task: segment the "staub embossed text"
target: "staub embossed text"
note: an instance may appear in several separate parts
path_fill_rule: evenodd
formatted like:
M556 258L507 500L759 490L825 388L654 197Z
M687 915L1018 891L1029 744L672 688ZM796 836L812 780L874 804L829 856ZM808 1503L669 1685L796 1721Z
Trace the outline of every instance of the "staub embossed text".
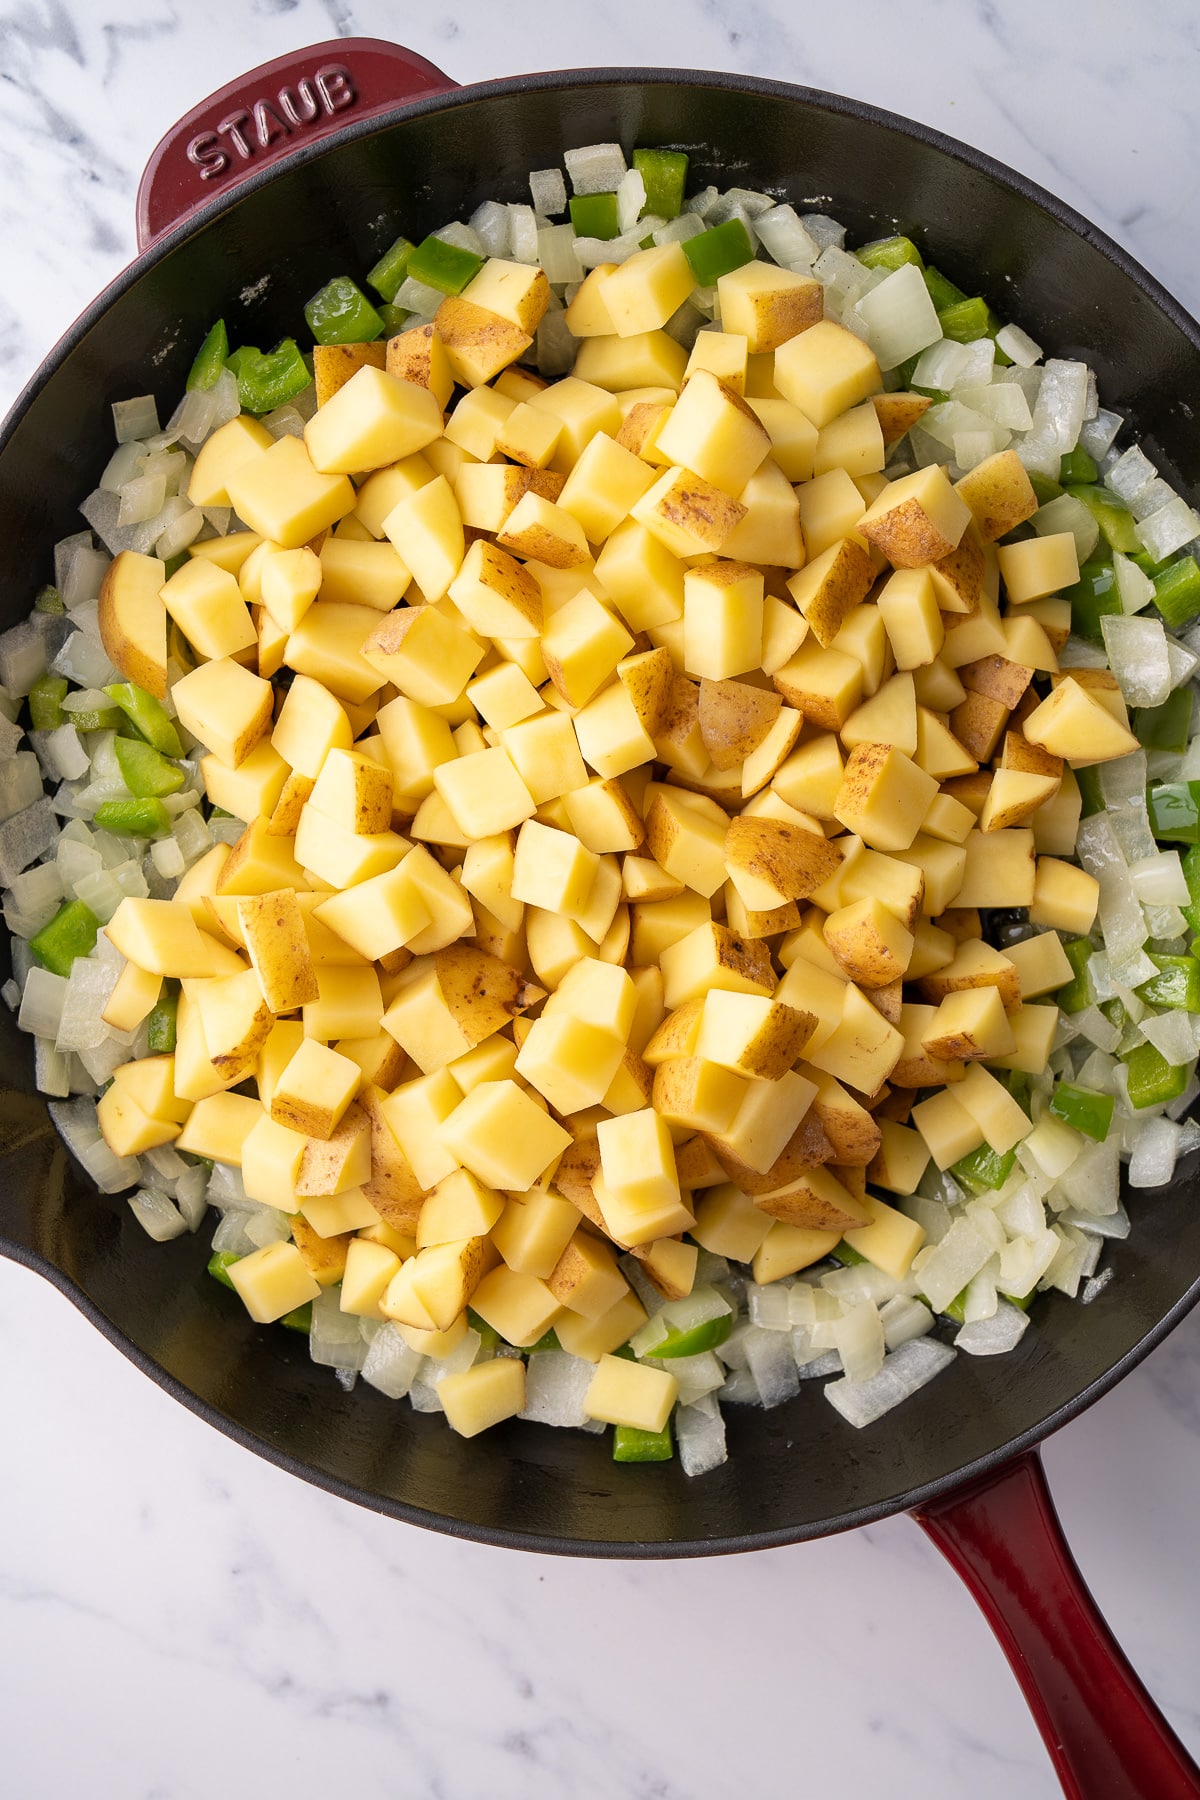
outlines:
M226 114L213 128L196 134L187 144L186 157L199 171L201 179L210 180L223 174L233 166L235 157L243 162L252 160L257 152L267 149L281 138L306 131L329 117L352 108L359 97L348 69L341 64L325 64L269 97L259 97L246 107Z

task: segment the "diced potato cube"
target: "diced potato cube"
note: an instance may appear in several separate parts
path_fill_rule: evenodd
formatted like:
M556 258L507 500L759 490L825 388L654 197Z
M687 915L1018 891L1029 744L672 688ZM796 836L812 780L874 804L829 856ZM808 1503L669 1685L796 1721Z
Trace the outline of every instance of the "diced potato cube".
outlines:
M497 746L454 759L435 770L434 779L437 790L445 801L456 823L468 839L487 837L513 828L532 818L536 804L504 748Z
M658 452L730 496L739 496L772 447L769 434L749 404L704 368L692 375L657 438Z
M1050 929L1008 947L1005 955L1017 972L1021 997L1024 1001L1056 991L1072 979L1073 971L1056 931Z
M551 1119L513 1080L479 1083L436 1129L437 1142L488 1186L521 1193L531 1188L570 1143L570 1134Z
M583 1403L585 1412L592 1418L653 1432L663 1431L680 1390L676 1377L664 1371L606 1354L600 1361Z
M873 848L886 852L905 851L912 843L937 792L937 781L888 741L856 743L846 764L834 811L838 820Z
M1079 578L1076 540L1070 531L1031 537L1017 544L1000 546L997 552L1001 574L1009 602L1016 603L1037 600L1075 584Z
M295 1244L290 1242L275 1242L239 1258L228 1267L229 1277L252 1319L259 1323L271 1323L320 1295L321 1287L308 1268Z
M853 538L843 537L826 549L788 581L788 590L818 643L824 646L831 645L854 608L865 598L874 580L874 568L866 551Z
M449 367L455 379L466 387L474 389L488 382L525 353L532 343L532 335L502 315L466 299L465 295L447 297L439 306L433 322L444 348Z
M586 566L591 559L583 528L577 519L560 505L530 490L521 497L508 515L498 533L497 542L515 555L527 559L535 559L553 568L566 569Z
M682 247L678 242L636 251L597 285L598 296L607 312L618 335L625 337L662 328L693 291L695 280Z
M346 1246L346 1265L341 1284L340 1307L343 1312L365 1318L382 1318L380 1302L392 1279L401 1266L400 1258L384 1244L356 1238Z
M323 474L345 474L384 467L420 450L442 433L441 405L429 389L366 363L324 403L305 426L305 444L314 466Z
M1038 859L1029 916L1031 923L1069 932L1075 936L1085 936L1091 931L1098 910L1100 889L1097 879L1086 871L1056 858L1043 856Z
M867 1169L867 1180L896 1194L909 1195L915 1192L929 1161L928 1149L917 1131L891 1120L881 1119L879 1125L881 1136L880 1148ZM868 1195L867 1205L871 1205L873 1196Z
M724 332L745 335L750 354L770 353L822 319L824 290L818 280L760 261L752 261L718 279L717 287L722 327Z
M1015 828L987 833L977 830L969 833L963 845L967 858L963 881L953 902L958 907L1000 907L1029 906L1033 903L1036 877L1033 832L1027 828Z
M935 562L956 548L972 517L968 506L954 490L941 466L931 465L888 484L859 521L857 529L898 568L916 568Z
M939 1169L945 1170L984 1142L984 1134L976 1120L959 1102L948 1088L915 1105L911 1116L913 1124L920 1133Z
M245 1096L225 1092L203 1097L193 1106L182 1131L176 1141L178 1148L198 1157L203 1157L240 1167L243 1142L262 1113L257 1102Z
M202 664L176 682L171 691L176 711L184 726L223 762L236 769L271 727L273 699L271 684L226 657Z
M965 1078L955 1089L955 1099L974 1119L991 1148L1001 1155L1005 1154L1032 1131L1032 1121L1004 1085L978 1063L973 1063Z
M130 962L149 976L177 978L204 977L213 974L213 939L199 929L187 904L182 900L166 901L126 896L105 928L108 939Z
M363 654L380 673L410 699L429 707L448 704L459 697L484 654L481 644L431 606L402 608L385 616L362 644Z
M774 685L787 703L803 713L806 722L820 726L830 732L839 732L858 706L863 692L863 667L856 658L834 648L824 648L815 640L803 643L791 659L773 674Z
M868 897L832 912L824 924L824 941L851 980L867 990L880 988L905 977L913 949L914 937L876 897Z
M229 500L244 523L282 549L297 549L353 511L356 503L355 489L345 474L319 472L301 440L286 435L233 471L227 481ZM359 375L380 373L366 369Z
M841 1232L793 1226L780 1221L769 1222L770 1226L767 1235L753 1257L752 1268L755 1281L763 1286L823 1260L835 1247L841 1236Z
M822 319L783 342L774 353L774 381L779 394L798 407L819 431L835 418L874 393L882 386L879 365L869 348L851 332L829 320Z
M927 569L898 569L888 578L878 596L878 604L898 668L905 670L927 665L933 661L941 648L945 633L936 595Z
M329 1140L359 1088L360 1074L357 1064L311 1037L305 1037L280 1075L271 1096L270 1115L275 1122L310 1137Z
M955 485L960 496L970 506L979 535L984 543L992 543L1032 516L1039 504L1031 482L1016 450L1008 449L986 458L963 476Z
M696 1222L692 1235L700 1245L714 1255L722 1255L739 1262L751 1262L772 1228L772 1219L733 1183L723 1183L710 1189L699 1199L696 1209Z
M744 812L729 822L723 846L724 867L747 908L766 910L808 897L837 875L842 858L842 848L813 829L786 820Z
M686 571L684 578L684 636L687 673L719 681L759 668L762 650L763 578L761 571L746 563L719 561Z
M168 613L202 657L212 659L231 657L255 644L257 635L235 576L210 561L190 559L181 566L162 588L161 596Z
M1068 761L1076 768L1132 754L1138 747L1137 740L1124 724L1109 712L1098 696L1101 691L1085 687L1078 678L1082 671L1077 671L1054 687L1050 695L1024 719L1022 729L1028 741Z
M571 1203L553 1192L536 1190L522 1199L510 1198L492 1229L492 1239L510 1270L547 1280L579 1224L579 1212Z
M718 554L735 528L746 515L747 508L711 482L685 468L668 468L631 510L632 518L643 525L676 557L691 557L710 552Z
M198 452L188 485L188 496L194 506L220 507L233 505L227 487L229 479L271 447L274 441L268 429L260 420L240 414L211 433Z
M515 1270L505 1265L499 1265L486 1273L472 1295L472 1309L507 1342L519 1348L527 1347L537 1342L557 1321L562 1308L544 1281L527 1270Z
M519 1359L503 1357L486 1362L443 1378L438 1387L438 1395L451 1428L462 1436L470 1438L504 1420L520 1413L525 1404L525 1364Z
M618 1268L613 1252L602 1242L578 1231L564 1249L555 1267L547 1279L547 1286L561 1305L587 1319L594 1320L609 1312L629 1288Z
M863 1094L874 1094L891 1074L900 1056L904 1040L854 984L845 987L841 1019L833 1033L822 1043L810 1042L806 1055L810 1063ZM801 992L811 985L811 978L806 970Z

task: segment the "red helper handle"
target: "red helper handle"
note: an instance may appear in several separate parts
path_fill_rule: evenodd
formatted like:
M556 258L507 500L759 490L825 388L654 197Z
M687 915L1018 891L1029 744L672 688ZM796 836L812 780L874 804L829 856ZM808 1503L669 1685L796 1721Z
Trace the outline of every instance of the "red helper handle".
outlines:
M919 1510L914 1516L968 1586L991 1625L1013 1669L1053 1761L1068 1800L1198 1800L1200 1771L1158 1710L1102 1618L1066 1543L1037 1452L1028 1452L950 1498Z
M232 82L191 110L160 142L149 159L137 196L137 237L141 250L216 196L226 192L248 176L289 156L300 147L332 135L348 123L367 119L427 93L451 90L458 84L419 54L381 40L351 37L298 50L265 64Z

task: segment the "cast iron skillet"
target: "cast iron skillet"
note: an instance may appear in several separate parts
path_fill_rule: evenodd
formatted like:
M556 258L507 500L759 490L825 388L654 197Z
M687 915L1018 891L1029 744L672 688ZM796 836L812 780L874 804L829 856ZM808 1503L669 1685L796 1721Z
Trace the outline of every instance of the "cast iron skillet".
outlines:
M30 1046L0 1008L6 1090L0 1097L0 1250L49 1278L138 1366L209 1423L297 1476L405 1522L507 1547L606 1557L689 1556L792 1543L911 1509L980 1597L1025 1690L1068 1793L1106 1800L1200 1795L1200 1776L1104 1628L1060 1534L1033 1446L1118 1381L1200 1298L1200 1192L1193 1172L1162 1193L1136 1196L1133 1238L1110 1251L1116 1279L1098 1304L1085 1308L1051 1293L1016 1353L994 1361L968 1358L867 1432L852 1432L812 1386L775 1412L730 1409L728 1465L690 1483L677 1466L614 1466L603 1440L515 1423L471 1443L363 1386L347 1397L287 1331L254 1327L233 1297L205 1275L202 1238L152 1245L120 1198L99 1198L62 1147L33 1088ZM562 148L606 139L686 147L695 181L743 182L834 208L855 241L910 228L949 276L1014 315L1054 352L1083 355L1096 367L1106 403L1131 410L1147 452L1193 494L1200 485L1200 329L1141 268L1063 204L982 155L922 127L845 99L770 82L697 72L624 70L540 75L454 91L451 80L409 52L367 40L317 46L257 70L192 113L157 149L139 194L140 257L79 321L22 394L0 438L4 626L24 615L46 574L49 545L79 526L74 502L93 486L110 451L107 403L153 387L165 401L177 394L197 344L220 312L236 341L269 345L301 325L301 303L331 274L364 269L400 227L416 236L492 197L525 198L528 169L560 162Z

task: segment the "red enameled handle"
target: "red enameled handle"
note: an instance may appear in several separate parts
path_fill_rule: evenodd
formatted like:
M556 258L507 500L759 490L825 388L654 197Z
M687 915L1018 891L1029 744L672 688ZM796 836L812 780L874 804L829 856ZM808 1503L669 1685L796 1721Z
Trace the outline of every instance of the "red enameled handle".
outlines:
M349 38L303 48L254 69L193 108L159 143L148 162L137 196L137 237L141 250L215 196L229 190L248 175L287 157L301 146L331 135L350 122L365 119L422 95L455 88L453 80L417 53L379 39Z
M1069 1800L1198 1800L1200 1771L1165 1721L1105 1624L1066 1543L1037 1453L1030 1451L956 1494L915 1513L918 1521L966 1583L990 1623L1021 1686Z

